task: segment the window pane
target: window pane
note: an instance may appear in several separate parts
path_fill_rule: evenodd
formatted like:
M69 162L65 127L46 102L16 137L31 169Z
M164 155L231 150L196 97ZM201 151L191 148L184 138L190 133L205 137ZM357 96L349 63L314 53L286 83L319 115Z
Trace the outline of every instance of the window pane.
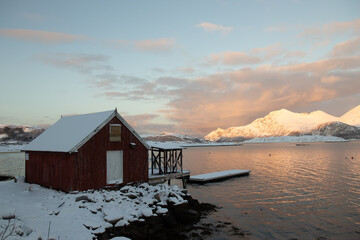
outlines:
M121 141L121 126L119 125L110 125L110 141Z

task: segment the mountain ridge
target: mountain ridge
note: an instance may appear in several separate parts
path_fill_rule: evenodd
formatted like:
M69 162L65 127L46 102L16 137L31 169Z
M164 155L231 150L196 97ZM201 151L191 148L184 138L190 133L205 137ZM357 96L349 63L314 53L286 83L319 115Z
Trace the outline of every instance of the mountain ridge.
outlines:
M273 136L288 136L306 134L311 134L311 132L316 130L319 125L335 122L340 122L347 125L358 127L360 126L360 105L345 113L340 117L336 117L320 110L309 113L297 113L284 109L273 111L268 114L264 117L256 119L248 125L235 127L231 127L224 129L219 128L211 132L203 138L206 140L211 141L217 141L221 139L246 138L272 137ZM332 127L337 128L340 126L334 124ZM350 128L343 127L340 129L345 129L349 130ZM346 135L350 135L348 131Z

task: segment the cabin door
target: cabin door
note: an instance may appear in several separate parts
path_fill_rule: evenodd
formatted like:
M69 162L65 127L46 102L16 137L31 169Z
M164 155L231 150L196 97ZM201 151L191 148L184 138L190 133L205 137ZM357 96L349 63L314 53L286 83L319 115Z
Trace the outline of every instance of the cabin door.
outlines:
M123 183L123 151L107 151L107 184L118 184Z

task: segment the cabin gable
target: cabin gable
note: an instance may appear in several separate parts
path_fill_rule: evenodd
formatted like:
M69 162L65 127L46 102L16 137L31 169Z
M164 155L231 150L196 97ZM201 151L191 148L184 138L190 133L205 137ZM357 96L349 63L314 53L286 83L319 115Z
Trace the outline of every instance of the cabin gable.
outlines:
M121 186L128 183L143 182L148 181L148 146L121 116L115 111L111 118L106 119L101 126L91 133L88 137L78 144L76 151L66 152L26 151L29 157L26 161L26 181L33 183L37 183L44 186L65 191L79 191L91 189L96 189L115 184L107 182L107 152L112 151L121 152L122 160L122 166L118 165L122 170L122 177ZM112 129L113 125L116 128Z

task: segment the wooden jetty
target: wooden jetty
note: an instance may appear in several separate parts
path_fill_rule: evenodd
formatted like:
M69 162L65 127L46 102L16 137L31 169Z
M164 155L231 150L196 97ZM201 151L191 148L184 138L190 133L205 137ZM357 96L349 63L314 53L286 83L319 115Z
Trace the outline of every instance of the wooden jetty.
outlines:
M183 147L168 145L170 144L158 144L155 146L151 146L150 159L149 159L151 167L149 170L149 184L155 184L167 181L170 184L171 179L182 179L183 187L186 187L186 181L190 175L190 171L183 169L183 158L182 160L183 155L182 153Z
M200 183L204 183L208 182L219 181L235 177L241 176L245 176L250 174L250 170L228 170L224 171L216 172L204 174L191 176L189 179L189 182Z

